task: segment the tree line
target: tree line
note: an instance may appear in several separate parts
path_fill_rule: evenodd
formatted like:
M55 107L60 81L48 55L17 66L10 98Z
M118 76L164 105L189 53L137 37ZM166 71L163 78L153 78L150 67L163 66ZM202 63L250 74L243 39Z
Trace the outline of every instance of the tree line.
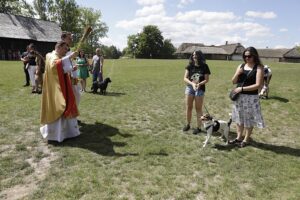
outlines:
M128 36L127 41L127 47L122 52L113 45L111 46L106 46L99 43L99 39L106 36L109 29L105 22L101 20L102 15L101 11L92 8L82 7L77 4L75 0L33 0L33 7L25 1L27 0L0 0L0 12L9 14L18 15L29 17L37 17L42 20L46 20L56 22L60 26L62 30L72 32L74 36L74 46L77 44L82 36L84 28L87 26L92 26L93 30L89 36L86 42L82 47L83 50L88 53L93 53L96 48L101 48L106 58L118 58L123 55L136 58L173 58L173 53L175 52L175 48L169 39L164 39L161 32L157 26L149 25L144 27L142 32L137 34Z
M124 54L131 55L134 57L139 58L174 58L174 55L173 55L176 50L170 39L165 39L162 35L162 33L157 26L151 25L149 25L144 27L142 32L132 35L128 36L127 45L127 46L123 51Z

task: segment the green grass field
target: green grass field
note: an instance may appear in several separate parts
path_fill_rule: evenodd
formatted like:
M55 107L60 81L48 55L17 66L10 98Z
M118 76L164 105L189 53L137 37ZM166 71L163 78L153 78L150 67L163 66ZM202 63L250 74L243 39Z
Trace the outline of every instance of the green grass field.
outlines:
M300 85L299 81L300 64L276 63L265 63L271 66L273 74L270 89L270 100L261 100L263 115L267 126L264 130L254 129L252 146L241 149L225 145L215 134L208 146L203 150L204 133L197 136L182 133L181 129L185 123L184 106L184 90L183 75L187 60L120 60L105 60L105 76L109 76L112 80L107 96L95 95L88 93L82 94L80 106L81 134L77 139L68 140L59 145L49 145L42 138L39 132L40 95L30 93L30 87L24 88L24 75L21 62L0 62L0 153L0 199L171 199L300 199L300 139L299 135L300 125ZM228 97L229 90L233 87L230 80L239 62L219 61L207 61L212 73L207 88L205 104L211 114L218 119L228 119L228 114L231 110L231 103ZM231 129L231 138L235 138L235 124ZM197 122L193 116L193 126ZM91 83L91 76L88 80L89 87Z

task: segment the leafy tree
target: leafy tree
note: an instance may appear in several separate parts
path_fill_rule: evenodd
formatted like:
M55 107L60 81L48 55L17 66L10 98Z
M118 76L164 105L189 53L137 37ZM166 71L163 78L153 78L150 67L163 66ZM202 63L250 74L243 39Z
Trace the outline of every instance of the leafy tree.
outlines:
M127 43L126 54L133 55L134 59L136 57L138 45L139 43L139 34L135 34L137 35L130 35L126 38L128 38Z
M78 24L79 16L80 14L79 7L75 1L76 0L55 0L53 4L52 5L52 0L50 0L49 7L50 19L51 21L55 21L60 25L62 30L67 31L69 31L73 33L77 33L81 31L79 27L77 26Z
M32 6L29 5L26 1L27 0L1 0L0 3L0 13L3 13L15 15L20 15L29 17L33 17L34 16L34 12Z
M54 1L42 0L35 0L33 1L34 7L34 8L36 12L40 19L45 20L49 20L50 16L48 16L49 14L49 7L53 6Z
M49 20L57 22L61 27L63 31L69 31L73 33L74 37L74 44L76 44L80 39L83 33L83 31L88 25L92 26L93 30L89 36L87 40L87 45L83 45L82 49L89 52L93 49L99 47L98 40L102 37L106 36L108 29L107 25L101 21L101 11L90 8L80 7L76 4L75 0L34 0L34 7L40 18L44 20ZM90 44L91 48L88 46Z
M129 51L128 47L127 47L123 48L123 49L121 53L121 55L125 56L129 56L131 54L128 53Z
M86 42L83 44L82 43L81 50L83 50L84 51L86 55L91 54L93 55L95 53L95 49L99 47L100 47L100 43L98 46L94 47L93 47Z
M176 50L176 49L173 44L172 44L170 39L166 39L165 41L164 39L164 43L163 46L161 50L160 57L163 58L167 59L174 58L175 58L174 53Z
M79 23L78 25L82 31L85 27L89 25L92 26L93 30L90 35L87 42L89 45L95 48L96 47L99 45L99 38L105 37L107 32L108 32L108 27L105 23L100 20L101 18L101 11L90 8L80 7L82 8L79 8L80 15L79 18ZM78 35L80 37L82 33L80 31Z
M128 36L126 52L127 55L132 55L133 57L142 58L173 58L173 53L175 52L175 48L169 39L164 40L164 39L161 32L158 28L158 27L153 25L149 25L144 27L142 32L134 35L130 35Z
M139 38L138 42L137 51L137 57L146 58L159 58L160 51L163 46L163 37L160 30L159 30L157 26L151 25L149 25L144 27L142 33L139 34L138 38Z
M122 52L114 46L113 45L111 46L105 46L105 45L101 47L102 50L105 57L106 58L116 59L120 58L120 57L122 54Z
M79 7L75 1L76 0L34 0L34 7L40 19L45 20L53 21L59 24L62 30L65 31L71 31L69 32L76 33L82 31L78 26L78 22L80 14L80 12Z

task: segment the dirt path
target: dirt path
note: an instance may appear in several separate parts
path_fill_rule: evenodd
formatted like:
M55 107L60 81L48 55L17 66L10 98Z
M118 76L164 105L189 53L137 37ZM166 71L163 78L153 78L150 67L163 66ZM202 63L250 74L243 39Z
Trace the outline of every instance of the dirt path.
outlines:
M48 148L47 143L43 142L41 142L38 146L38 147L31 148L33 147L27 147L27 149L31 152L39 152L46 156L39 160L32 157L26 160L30 165L33 169L33 173L30 174L23 179L23 183L4 190L0 192L0 198L3 199L15 200L23 198L31 194L37 189L38 185L39 182L43 181L46 177L48 173L51 166L51 162L52 162L58 158L58 156ZM34 155L34 153L31 154Z

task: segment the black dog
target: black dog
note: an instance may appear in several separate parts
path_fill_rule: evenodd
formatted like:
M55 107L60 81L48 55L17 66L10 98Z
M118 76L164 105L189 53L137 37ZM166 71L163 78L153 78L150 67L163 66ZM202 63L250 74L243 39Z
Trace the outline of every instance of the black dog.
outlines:
M105 78L104 81L100 82L97 81L93 82L91 89L93 93L97 93L97 90L100 89L100 94L104 95L106 94L106 90L108 85L108 83L112 82L110 78Z

